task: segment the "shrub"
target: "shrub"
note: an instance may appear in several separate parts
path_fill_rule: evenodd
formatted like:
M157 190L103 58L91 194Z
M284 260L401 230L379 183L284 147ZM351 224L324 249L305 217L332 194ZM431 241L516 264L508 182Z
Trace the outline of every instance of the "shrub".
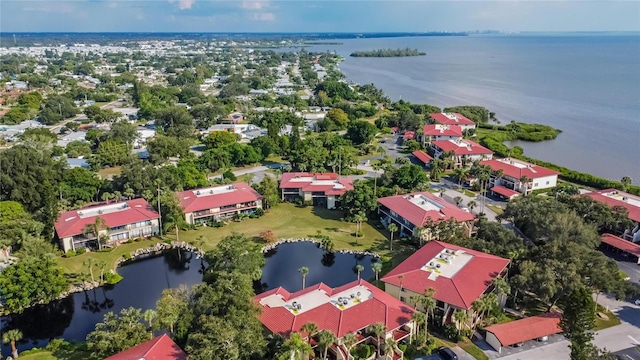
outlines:
M125 260L129 260L131 259L131 255L130 253L127 253L123 254L123 256Z
M73 250L69 250L65 253L65 257L68 258L73 257L77 255L77 252Z
M231 170L226 170L222 175L224 179L229 179L227 180L234 181L238 179L236 177Z
M275 233L271 230L268 230L264 231L259 234L260 238L267 243L271 243L277 241L277 237Z
M104 277L105 279L105 283L111 285L115 284L119 282L123 279L121 275L117 274L118 273L107 272Z
M86 252L86 248L80 248L76 250L76 254L79 255L81 255L85 253Z
M263 209L259 208L255 210L254 214L258 217L260 217L264 215L265 213Z
M64 347L66 347L71 344L63 339L52 339L46 347L46 350L51 352L54 353ZM21 354L24 355L24 353Z
M459 333L456 327L453 323L448 323L443 326L443 334L446 339L451 341L453 342L457 342L462 340L462 336Z

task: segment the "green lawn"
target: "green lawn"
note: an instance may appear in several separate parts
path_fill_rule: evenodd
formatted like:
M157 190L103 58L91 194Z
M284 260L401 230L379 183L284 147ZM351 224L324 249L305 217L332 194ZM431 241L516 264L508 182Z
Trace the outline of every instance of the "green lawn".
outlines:
M327 210L310 206L300 207L287 202L267 211L261 218L253 219L246 219L239 222L232 222L220 228L202 227L195 230L182 231L178 234L180 241L191 242L201 236L205 239L204 250L210 250L224 237L235 232L243 233L260 243L259 234L266 230L272 230L278 238L291 238L314 237L319 230L325 235L329 235L334 242L336 249L351 249L372 251L386 257L392 255L393 260L388 264L388 269L402 261L415 249L394 239L394 251L391 255L389 249L388 232L372 221L362 224L363 236L356 238L353 234L357 225L353 223L342 221L342 212L335 210ZM149 247L161 240L157 238L150 240L121 245L109 252L95 252L87 253L70 258L60 258L59 262L71 280L75 280L73 274L85 271L84 263L89 257L99 261L105 261L111 266L126 253L133 251L138 248ZM166 237L173 240L177 237L171 232Z
M455 189L455 191L459 192L469 197L474 198L478 195L477 194L467 189Z
M614 326L618 325L622 322L616 317L616 315L611 312L606 310L605 308L600 305L597 306L597 311L607 316L609 319L603 319L597 316L596 317L596 326L594 330L600 330Z
M486 206L498 215L500 215L505 211L500 206L490 205L486 205Z
M476 359L479 360L487 360L489 359L483 351L476 345L472 342L471 341L467 341L465 342L459 342L458 345L459 346L468 353Z
M103 179L109 179L113 177L113 176L120 175L121 171L121 166L116 166L118 167L112 167L101 169L98 172L98 176Z

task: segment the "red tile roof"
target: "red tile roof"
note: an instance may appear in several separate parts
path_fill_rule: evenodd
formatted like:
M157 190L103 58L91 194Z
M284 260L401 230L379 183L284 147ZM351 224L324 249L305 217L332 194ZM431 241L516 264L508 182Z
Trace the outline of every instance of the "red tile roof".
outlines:
M418 192L410 194L391 196L378 199L378 202L416 226L423 226L430 218L432 221L445 220L452 218L459 222L471 221L475 219L474 215L462 210L456 206L437 196L429 192ZM410 201L414 197L421 195L434 203L434 208L440 208L437 210L430 210L424 209L418 205Z
M348 333L355 332L368 326L380 322L384 323L389 332L411 321L414 309L364 280L360 279L336 288L331 288L324 284L320 283L294 293L290 293L281 287L263 293L255 297L254 301L262 308L262 312L259 316L261 322L272 332L285 336L293 332L300 332L301 327L308 322L313 322L317 325L319 330L328 330L332 332L339 338ZM261 305L259 301L275 294L280 295L284 302L291 301L305 294L318 290L324 291L330 297L359 285L364 286L372 293L373 297L358 304L341 310L331 303L325 303L314 308L295 315L284 307L277 306Z
M399 286L416 293L423 294L426 289L431 288L435 289L434 298L441 301L463 309L469 309L474 301L478 299L487 289L491 284L492 280L502 273L508 264L510 260L492 255L439 241L430 241L382 278L383 282ZM445 249L454 250L460 250L473 257L450 278L441 275L433 280L429 279L430 272L421 269Z
M231 205L261 200L262 196L249 185L243 182L225 185L215 187L189 190L176 193L179 199L185 213L211 209ZM227 188L232 186L232 189Z
M635 205L624 200L625 197L640 202L640 198L631 194L614 189L606 189L583 194L597 201L605 203L611 207L616 206L621 206L627 209L629 214L628 216L632 221L640 222L640 206Z
M476 125L473 121L458 113L434 113L429 116L436 122L440 124L449 125ZM447 115L452 115L453 119L448 117Z
M335 173L319 173L295 172L291 172L289 173L283 173L279 188L284 189L302 189L303 192L322 192L326 195L343 195L345 192L353 189L353 179L344 177L340 177Z
M510 199L510 198L514 196L520 195L522 194L514 190L501 186L493 186L490 190L506 197Z
M507 346L538 338L555 334L562 332L559 324L562 317L560 313L547 313L501 324L493 325L485 328L486 331L493 333L503 346Z
M437 140L430 143L434 146L436 146L446 152L454 151L456 155L474 155L489 154L493 154L492 151L470 140L464 139L462 140Z
M105 359L106 360L178 360L187 360L187 355L168 335L164 334L151 340L128 349Z
M60 215L54 226L57 234L61 238L78 235L82 234L87 225L94 223L96 217L102 218L105 222L107 226L111 228L130 224L147 220L158 219L159 215L147 202L145 199L141 198L110 204L103 204L88 206L80 209L65 212ZM102 209L102 213L98 212Z
M415 135L415 132L413 131L406 131L403 135L403 140L409 140L414 139Z
M421 150L417 150L413 152L412 155L425 164L429 163L433 158L425 152Z
M559 174L559 172L540 166L513 159L494 159L481 161L482 165L490 166L493 171L503 170L503 174L512 178L519 179L523 176L527 176L530 180ZM526 167L519 167L515 164L521 164Z
M640 245L608 233L602 235L602 242L636 256L640 258Z
M427 136L443 136L458 137L462 137L463 135L461 127L456 125L443 126L442 124L427 124L423 126L423 134Z

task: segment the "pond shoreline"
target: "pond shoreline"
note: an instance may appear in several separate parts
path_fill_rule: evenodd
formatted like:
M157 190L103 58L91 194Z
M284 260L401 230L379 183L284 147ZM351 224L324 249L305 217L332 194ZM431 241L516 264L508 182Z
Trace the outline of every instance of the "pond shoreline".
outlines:
M322 247L321 241L315 239L309 238L288 238L284 239L281 239L275 242L267 244L261 248L261 252L264 254L276 248L277 246L288 243L303 242L307 242L317 244L321 249ZM333 253L344 254L352 254L370 256L379 259L382 257L378 254L373 252L354 250L346 249L334 250Z

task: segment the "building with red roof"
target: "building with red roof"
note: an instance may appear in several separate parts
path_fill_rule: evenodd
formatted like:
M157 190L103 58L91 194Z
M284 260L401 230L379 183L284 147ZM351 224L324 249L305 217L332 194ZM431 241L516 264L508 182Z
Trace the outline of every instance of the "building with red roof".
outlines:
M339 197L348 191L353 189L353 180L348 178L342 177L335 173L318 173L294 172L283 173L279 187L281 190L283 200L290 201L301 199L306 202L312 202L313 206L320 206L329 209L335 209L339 204Z
M627 256L632 257L635 262L640 265L640 245L631 241L627 240L611 234L606 233L602 235L602 242L603 246L608 246L613 248L617 251L620 251L627 255Z
M445 125L450 125L459 126L463 130L471 129L475 129L476 125L473 121L462 115L458 113L434 113L429 115L434 123Z
M164 334L153 339L111 356L104 360L187 360L187 355L168 335Z
M540 339L556 334L561 333L560 322L562 315L559 313L546 313L543 314L501 324L492 325L485 328L486 334L485 339L487 343L500 353L503 347L522 343L526 341Z
M459 223L467 235L471 234L475 217L473 214L463 210L441 198L429 192L418 192L409 194L392 196L378 199L378 212L381 216L381 221L386 227L393 222L398 226L400 236L406 236L410 237L418 235L419 228L431 222L435 222L452 219Z
M54 225L55 230L64 251L73 250L86 247L96 243L97 238L96 234L87 231L90 225L95 224L97 218L101 218L107 227L100 230L99 234L103 244L116 245L130 239L154 235L159 232L159 215L151 205L149 205L145 199L141 198L109 204L102 204L89 206L76 210L67 211L61 214Z
M426 165L431 162L432 159L433 161L433 158L425 152L421 150L417 150L413 152L412 151L412 155L418 160L425 165Z
M493 153L492 151L468 139L458 139L454 140L437 140L430 143L434 153L434 157L442 158L445 153L451 153L456 167L462 166L464 164L470 164L474 161L479 161L492 159Z
M483 295L493 290L492 281L496 278L505 276L509 260L496 256L435 240L427 243L381 279L385 284L385 291L395 297L406 303L412 304L430 288L435 289L434 296L438 307L444 311L444 320L448 321L456 309L468 310L472 307L472 303Z
M632 228L625 231L622 235L624 239L632 241L636 243L640 243L640 197L615 189L606 189L604 190L594 191L583 195L605 204L612 208L616 206L624 207L628 212L628 217L634 224Z
M462 128L458 125L446 125L435 123L437 124L427 124L423 126L423 132L420 139L424 145L433 141L444 140L454 140L463 138L463 132Z
M415 132L413 131L405 131L403 135L403 141L412 140L415 138Z
M331 332L339 339L350 333L355 333L359 343L364 342L376 341L375 336L367 332L367 327L377 323L383 323L388 331L384 338L393 338L397 341L406 338L410 338L414 324L412 317L415 310L394 297L376 287L361 279L336 288L332 288L322 283L317 284L294 293L289 293L286 289L279 287L256 296L253 300L263 309L258 319L272 332L286 337L295 332L299 333L306 338L309 334L301 333L301 329L304 324L311 322L315 323L319 331L326 330ZM339 342L338 348L332 348L334 352L347 349Z
M512 158L504 158L502 159L494 159L482 161L481 165L489 166L492 170L492 174L490 184L496 186L501 186L518 192L524 194L528 194L536 190L556 187L559 172L540 166Z
M257 209L262 209L262 196L249 185L243 182L213 187L189 190L176 193L184 212L186 222L190 224L195 224L221 220L233 217L237 214L251 214Z

